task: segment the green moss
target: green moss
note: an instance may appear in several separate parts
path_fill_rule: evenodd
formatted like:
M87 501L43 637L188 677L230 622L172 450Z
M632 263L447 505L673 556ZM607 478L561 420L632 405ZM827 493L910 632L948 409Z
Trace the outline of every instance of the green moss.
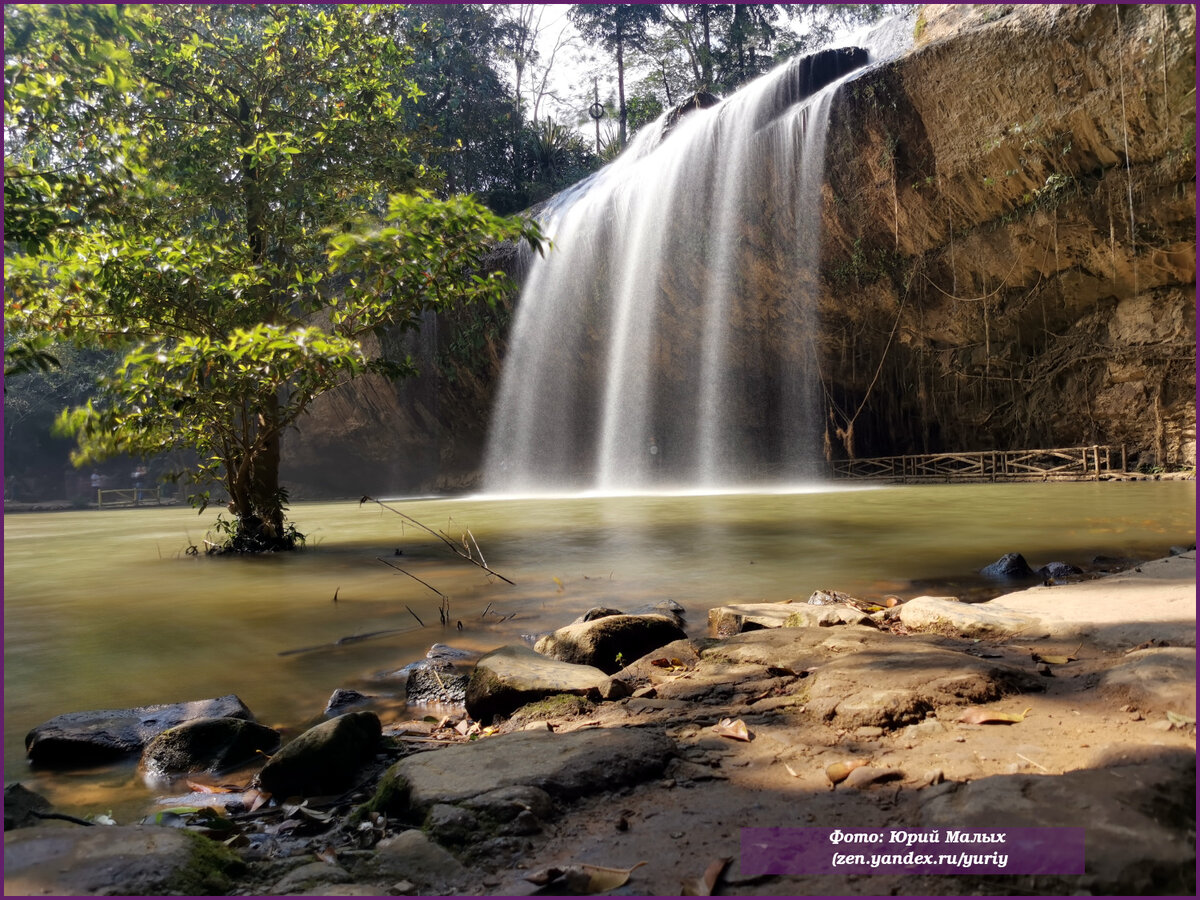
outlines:
M927 21L925 17L924 10L918 16L915 22L913 36L915 42L919 42L927 26Z
M411 812L411 786L403 776L399 774L394 765L382 777L372 798L354 809L348 817L348 823L352 826L356 826L371 814L376 813L403 818Z
M204 836L186 830L182 832L194 846L188 865L173 875L163 887L163 894L190 896L227 895L232 886L232 878L241 874L246 870L246 865L238 855L223 845Z

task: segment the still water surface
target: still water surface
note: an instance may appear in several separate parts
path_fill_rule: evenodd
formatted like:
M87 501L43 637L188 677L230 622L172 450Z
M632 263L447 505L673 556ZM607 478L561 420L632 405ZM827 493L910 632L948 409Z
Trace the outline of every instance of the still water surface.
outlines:
M310 538L307 552L257 559L193 557L186 548L201 543L210 516L179 508L10 515L4 521L5 782L20 780L74 814L124 810L126 823L148 796L129 767L63 775L29 771L22 742L27 730L59 713L197 699L235 693L267 724L294 727L319 714L332 690L345 686L380 694L371 678L422 657L434 641L483 651L566 623L599 603L628 609L670 597L686 607L692 634L703 634L707 608L727 602L801 600L820 587L868 595L977 587L976 571L1009 550L1022 552L1034 567L1058 559L1085 565L1097 554L1155 557L1195 538L1194 482L921 486L731 495L407 500L388 504L457 539L469 528L491 567L517 583L511 587L454 556L439 542L378 505L349 502L295 505L290 516ZM439 597L432 590L380 562L381 558L408 571L450 598L450 626L439 624ZM332 647L339 638L391 629L403 632Z

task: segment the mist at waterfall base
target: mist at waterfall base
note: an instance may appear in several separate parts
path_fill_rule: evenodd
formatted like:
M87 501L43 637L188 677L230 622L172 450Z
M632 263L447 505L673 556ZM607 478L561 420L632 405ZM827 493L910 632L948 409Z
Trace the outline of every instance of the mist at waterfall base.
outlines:
M791 61L709 108L663 118L642 130L622 155L599 173L555 198L541 216L554 247L529 262L492 419L484 471L484 489L491 493L600 492L742 489L816 481L824 470L820 380L815 345L824 146L831 101L839 87L868 61L868 51L846 47Z

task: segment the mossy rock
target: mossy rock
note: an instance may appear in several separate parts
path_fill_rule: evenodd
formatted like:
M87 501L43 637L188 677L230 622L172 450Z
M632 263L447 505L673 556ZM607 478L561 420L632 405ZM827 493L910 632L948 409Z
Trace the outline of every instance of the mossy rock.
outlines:
M372 759L381 746L382 727L377 714L367 711L359 711L346 714L322 723L303 733L273 756L258 776L261 788L278 798L339 793L351 787L362 764Z

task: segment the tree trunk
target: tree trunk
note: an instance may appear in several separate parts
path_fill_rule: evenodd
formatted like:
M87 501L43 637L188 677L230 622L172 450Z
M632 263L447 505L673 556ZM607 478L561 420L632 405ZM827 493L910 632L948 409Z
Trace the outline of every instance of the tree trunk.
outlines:
M627 114L625 98L624 81L623 35L618 30L616 46L616 55L618 75L619 121L619 137L621 149L625 149L627 137Z

